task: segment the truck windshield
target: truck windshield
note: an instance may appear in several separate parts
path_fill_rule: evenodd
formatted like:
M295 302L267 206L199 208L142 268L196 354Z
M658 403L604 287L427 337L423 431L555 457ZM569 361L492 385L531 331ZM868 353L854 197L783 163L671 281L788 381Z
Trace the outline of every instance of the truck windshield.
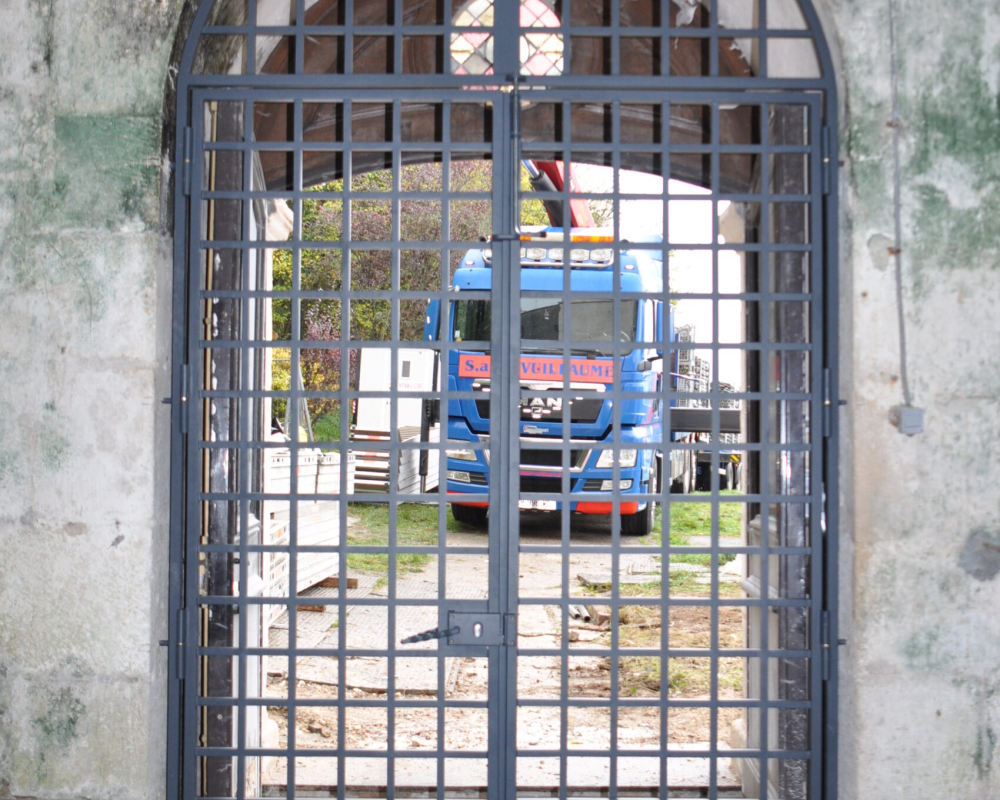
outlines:
M582 354L609 356L613 354L612 343L615 339L614 304L611 299L574 299L570 305L570 330L566 332L566 322L562 300L557 298L521 297L521 327L522 351L556 353L562 352L552 342L565 341L590 343L577 349ZM490 301L484 300L454 301L452 337L454 341L489 342L491 329ZM621 301L620 306L620 320L618 341L624 344L636 341L637 301ZM626 355L632 348L622 347L620 355Z

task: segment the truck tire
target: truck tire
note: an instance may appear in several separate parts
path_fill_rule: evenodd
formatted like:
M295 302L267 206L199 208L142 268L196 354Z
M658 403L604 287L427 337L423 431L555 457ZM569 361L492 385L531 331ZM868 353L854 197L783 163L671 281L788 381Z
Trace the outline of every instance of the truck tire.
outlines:
M488 509L484 507L456 504L452 503L451 508L453 517L458 522L476 528L487 528L487 515Z
M655 524L655 501L648 499L645 509L630 515L622 515L621 520L621 534L629 536L645 536L651 533ZM658 492L658 465L657 460L654 456L650 469L650 475L647 492L651 494Z

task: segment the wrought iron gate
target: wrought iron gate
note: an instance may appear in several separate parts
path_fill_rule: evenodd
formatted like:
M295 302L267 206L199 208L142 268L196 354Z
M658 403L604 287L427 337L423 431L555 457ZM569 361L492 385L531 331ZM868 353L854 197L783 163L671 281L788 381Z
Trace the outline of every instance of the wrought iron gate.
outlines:
M214 0L198 11L179 83L172 578L170 795L184 798L482 796L834 797L834 617L834 346L832 80L813 10L800 2L593 0L452 1Z

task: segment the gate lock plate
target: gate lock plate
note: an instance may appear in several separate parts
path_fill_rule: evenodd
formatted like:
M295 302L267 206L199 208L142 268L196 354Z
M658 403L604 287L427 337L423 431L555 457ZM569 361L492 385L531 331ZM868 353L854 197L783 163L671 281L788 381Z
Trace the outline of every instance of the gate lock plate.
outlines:
M448 636L448 645L471 646L495 646L504 644L504 634L503 615L497 614L448 611L448 629L458 631Z

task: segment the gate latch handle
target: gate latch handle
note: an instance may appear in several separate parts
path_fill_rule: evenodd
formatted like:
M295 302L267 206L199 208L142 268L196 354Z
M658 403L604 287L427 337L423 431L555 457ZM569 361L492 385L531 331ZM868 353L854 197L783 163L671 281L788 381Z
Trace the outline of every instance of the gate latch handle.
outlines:
M447 638L458 635L462 629L458 626L454 626L445 630L438 628L433 629L407 637L401 640L401 644L408 644L435 639Z

